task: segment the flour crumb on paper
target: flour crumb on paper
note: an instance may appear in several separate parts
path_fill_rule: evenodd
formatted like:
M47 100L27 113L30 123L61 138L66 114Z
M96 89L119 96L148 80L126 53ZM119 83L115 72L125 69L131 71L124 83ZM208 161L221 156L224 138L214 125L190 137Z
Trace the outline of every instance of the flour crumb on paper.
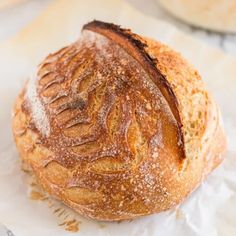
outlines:
M177 208L176 211L176 218L177 220L182 219L186 218L185 217L185 214L184 213L181 209Z
M79 226L81 223L81 221L77 220L70 210L64 205L56 200L52 198L46 193L43 191L41 187L37 184L35 179L31 176L29 177L30 185L29 183L30 188L30 192L29 197L31 200L40 201L46 201L53 214L57 217L59 222L58 225L59 226L70 232L74 232L74 233L79 231Z

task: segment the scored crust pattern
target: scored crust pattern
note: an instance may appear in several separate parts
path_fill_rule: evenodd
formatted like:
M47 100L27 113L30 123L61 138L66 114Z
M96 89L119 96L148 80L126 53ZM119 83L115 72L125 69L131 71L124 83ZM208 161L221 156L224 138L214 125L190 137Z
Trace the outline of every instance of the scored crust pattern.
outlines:
M160 88L147 71L138 61L117 43L101 34L85 28L82 33L80 40L48 56L39 67L35 78L30 79L18 100L15 108L14 129L17 144L22 158L34 171L41 185L49 192L60 199L83 215L98 219L111 220L125 219L147 214L169 208L181 201L182 199L202 177L200 172L193 180L194 170L189 177L188 182L183 183L184 176L179 176L183 158L183 141L180 134L180 122Z
M150 146L150 152L155 156L153 148L163 145L161 141L165 127L162 127L165 123L174 127L176 123L166 102L161 95L159 90L141 67L121 48L104 37L92 32L84 32L84 40L62 50L55 54L48 57L40 67L36 89L42 103L46 110L50 125L50 129L44 135L51 137L44 140L49 146L58 147L58 160L69 167L74 165L74 161L95 161L99 159L106 160L113 159L119 171L125 163L133 162L136 166L148 152ZM28 96L30 106L34 107L33 101ZM61 146L67 147L62 151ZM42 126L40 131L44 130Z

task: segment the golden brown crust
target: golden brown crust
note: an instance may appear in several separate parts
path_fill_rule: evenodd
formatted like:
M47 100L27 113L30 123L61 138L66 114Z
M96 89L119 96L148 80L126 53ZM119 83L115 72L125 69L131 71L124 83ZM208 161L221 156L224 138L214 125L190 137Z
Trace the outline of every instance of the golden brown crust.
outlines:
M168 103L171 110L177 122L179 138L181 142L180 149L182 152L180 158L185 158L184 137L182 130L182 123L179 111L178 105L178 101L168 81L165 77L165 75L161 72L157 66L157 57L151 57L147 50L148 46L145 40L141 37L136 34L132 33L129 29L124 29L114 24L108 23L103 22L95 20L85 25L84 25L83 29L93 31L103 35L111 40L115 41L117 45L118 44L130 55L139 63L141 64L143 69L147 72L150 77L157 86Z
M100 220L116 220L129 219L169 209L178 204L222 161L221 154L225 148L225 138L220 122L220 116L217 107L206 91L200 77L192 67L176 53L158 42L142 38L112 24L93 22L85 26L81 38L73 44L47 57L40 66L36 78L28 82L17 100L14 110L13 129L16 142L22 161L30 167L44 189L84 216Z

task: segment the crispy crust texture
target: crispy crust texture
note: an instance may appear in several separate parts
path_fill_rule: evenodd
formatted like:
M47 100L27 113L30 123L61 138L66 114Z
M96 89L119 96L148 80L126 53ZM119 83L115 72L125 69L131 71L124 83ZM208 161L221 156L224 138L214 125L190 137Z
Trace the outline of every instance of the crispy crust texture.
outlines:
M83 26L81 39L49 56L40 64L36 76L28 81L19 96L14 107L13 130L17 147L24 165L32 171L41 186L52 195L65 203L83 216L99 220L112 221L130 219L170 209L183 201L222 160L221 154L225 150L226 144L219 111L215 103L208 94L198 73L178 54L163 44L134 34L130 31L108 23L94 21Z

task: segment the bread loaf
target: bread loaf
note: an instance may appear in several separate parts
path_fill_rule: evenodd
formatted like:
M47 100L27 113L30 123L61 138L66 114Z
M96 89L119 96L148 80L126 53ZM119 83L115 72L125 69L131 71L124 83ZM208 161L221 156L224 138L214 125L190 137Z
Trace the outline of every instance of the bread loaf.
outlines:
M206 90L198 72L184 60L180 55L161 43L135 34L128 30L112 24L94 21L83 26L81 37L74 43L50 55L41 63L35 76L29 79L18 97L14 108L13 131L17 147L23 164L29 168L45 191L60 200L83 216L99 220L111 221L129 219L170 209L183 201L222 160L222 153L225 149L226 143L218 107Z

